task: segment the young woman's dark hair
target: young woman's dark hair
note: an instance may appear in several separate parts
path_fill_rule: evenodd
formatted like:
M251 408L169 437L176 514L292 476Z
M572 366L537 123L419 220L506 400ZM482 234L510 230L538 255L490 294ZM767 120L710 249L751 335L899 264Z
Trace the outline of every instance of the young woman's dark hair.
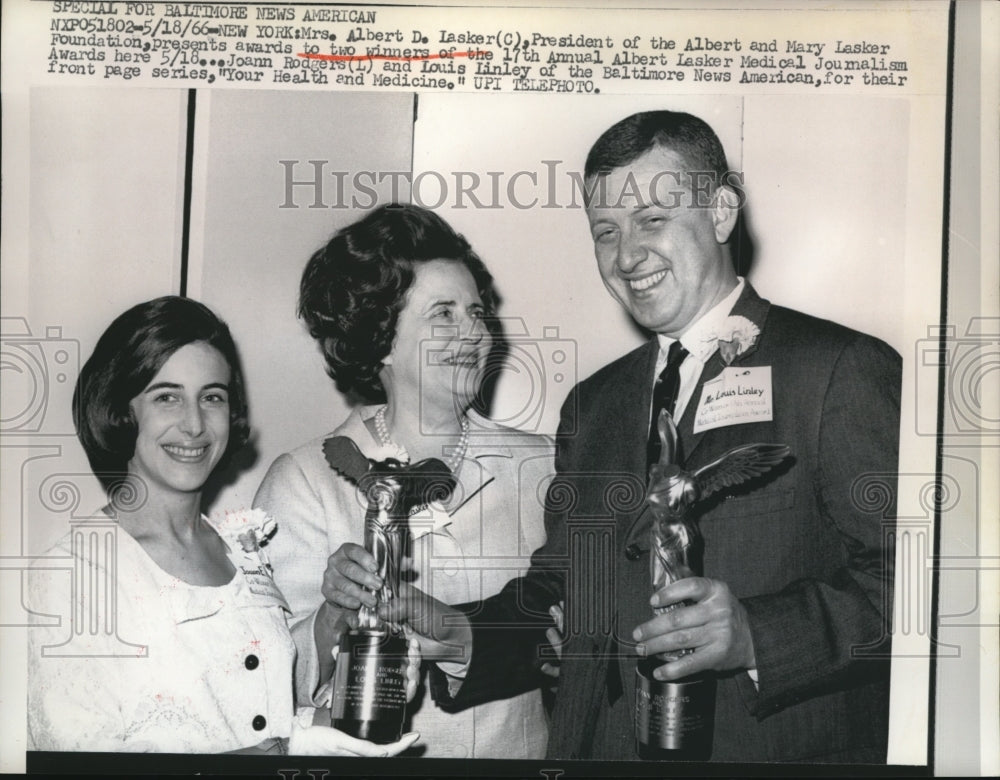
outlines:
M228 363L231 374L229 384L230 430L226 457L243 447L249 436L248 416L243 376L237 351L227 325L204 305L190 299L174 296L165 296L134 306L115 319L102 335L80 373L73 396L73 416L79 437L94 472L106 489L122 477L134 452L137 429L130 405L131 400L141 393L174 352L187 344L204 342L217 349Z
M311 256L301 279L298 312L323 350L327 372L342 393L358 395L367 402L383 402L386 396L379 377L382 362L392 349L398 315L414 278L414 264L438 259L459 261L470 271L488 315L495 313L498 300L490 273L466 240L436 214L415 205L389 204L374 209L362 219L338 231L329 242Z

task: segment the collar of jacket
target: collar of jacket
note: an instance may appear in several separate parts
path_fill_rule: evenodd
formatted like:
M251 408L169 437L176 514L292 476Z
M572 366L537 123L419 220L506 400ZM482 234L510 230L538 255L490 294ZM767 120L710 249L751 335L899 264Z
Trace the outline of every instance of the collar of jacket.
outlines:
M683 458L686 462L702 440L705 432L693 434L694 417L703 385L718 376L726 367L717 348L706 363L678 427ZM758 327L760 334L754 343L734 359L731 365L736 366L744 363L756 352L765 336L765 324L771 305L769 301L759 296L750 283L746 281L742 292L728 316L744 316ZM627 556L634 557L650 548L650 533L652 518L645 505L629 528L624 544ZM658 341L655 336L651 340L651 352L652 366L649 371L650 383L659 348Z

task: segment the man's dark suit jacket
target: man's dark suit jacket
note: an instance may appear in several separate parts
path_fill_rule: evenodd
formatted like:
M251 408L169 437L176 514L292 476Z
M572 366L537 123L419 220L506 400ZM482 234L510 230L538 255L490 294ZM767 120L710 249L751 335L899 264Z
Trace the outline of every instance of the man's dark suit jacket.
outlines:
M713 761L885 762L887 738L889 624L893 570L892 523L897 465L901 360L887 344L841 326L770 304L748 285L731 312L755 322L762 332L755 344L731 365L772 367L773 421L728 426L693 434L693 423L703 384L725 368L717 351L710 359L678 426L685 466L693 471L735 446L755 442L787 443L793 455L778 471L710 503L698 521L704 540L704 576L724 581L747 609L756 656L759 690L744 671L718 674ZM533 555L531 571L485 602L463 607L473 620L473 654L465 681L453 700L439 676L432 687L443 708L459 708L537 684L549 606L565 598L567 637L551 724L548 757L605 760L634 759L634 627L650 618L649 512L642 510L647 430L658 342L654 339L578 384L564 404L558 437L557 476L548 494L547 544Z

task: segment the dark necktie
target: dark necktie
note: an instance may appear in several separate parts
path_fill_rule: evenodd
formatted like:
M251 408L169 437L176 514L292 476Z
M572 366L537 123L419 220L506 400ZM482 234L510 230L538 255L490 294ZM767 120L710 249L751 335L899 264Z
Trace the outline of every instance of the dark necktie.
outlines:
M647 444L647 468L658 461L661 453L661 443L659 437L657 423L661 409L666 409L672 416L680 387L680 378L679 369L681 364L689 354L679 341L675 341L669 347L666 365L657 379L653 391L652 414Z
M671 345L668 352L666 365L657 379L653 389L652 416L647 445L647 473L650 466L659 460L661 448L657 425L660 409L667 409L669 413L673 414L680 384L679 367L689 353L679 342L675 341ZM606 685L609 705L613 706L622 697L624 684L617 655L620 651L617 642L613 641L611 655L608 663L606 675ZM626 549L626 557L630 560L638 560L640 554L638 546L633 544Z

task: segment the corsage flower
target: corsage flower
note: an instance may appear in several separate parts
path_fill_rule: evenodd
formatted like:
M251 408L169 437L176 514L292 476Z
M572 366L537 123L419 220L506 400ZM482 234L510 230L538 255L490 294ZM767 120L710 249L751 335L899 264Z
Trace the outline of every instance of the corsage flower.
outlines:
M743 354L755 344L760 332L759 328L750 320L742 316L729 316L716 331L715 337L722 360L727 366L731 364L735 358Z
M261 508L243 509L237 511L227 510L221 521L216 521L216 526L220 534L227 538L237 542L245 553L249 554L256 553L264 565L270 566L263 548L278 529L275 520Z

